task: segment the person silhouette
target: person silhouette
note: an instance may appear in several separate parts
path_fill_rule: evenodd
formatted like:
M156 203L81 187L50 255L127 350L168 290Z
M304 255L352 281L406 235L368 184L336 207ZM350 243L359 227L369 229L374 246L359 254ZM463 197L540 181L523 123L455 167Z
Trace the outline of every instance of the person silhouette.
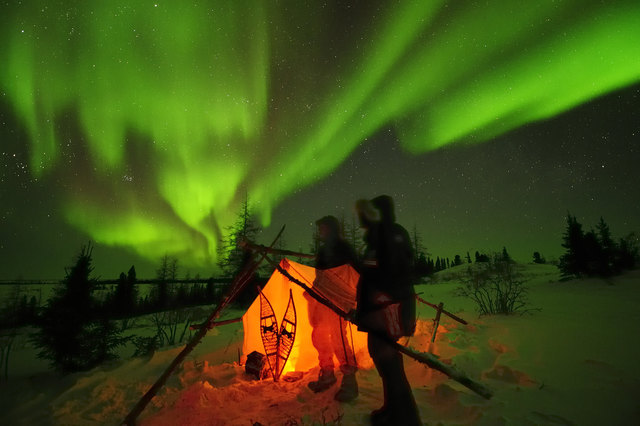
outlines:
M346 330L346 321L331 310L306 294L308 303L309 322L312 327L312 342L318 353L320 372L317 380L309 383L308 387L316 393L324 391L331 387L337 380L334 371L334 354L338 361L343 375L340 387L334 398L341 402L348 402L358 397L358 389L356 377L357 366L353 350L347 339ZM325 216L317 221L318 236L321 243L317 252L315 265L316 269L328 269L346 264L356 265L356 255L354 250L341 236L339 222L334 216Z
M414 335L415 327L415 294L413 286L413 255L412 245L407 231L395 221L393 199L385 194L370 200L357 200L356 207L361 226L365 231L364 240L366 245L360 271L361 273L358 285L356 317L360 329L368 332L368 347L369 353L382 380L384 400L383 406L371 413L371 424L389 424L416 425L421 424L417 406L404 370L402 354L388 344L384 337L396 341L402 336Z

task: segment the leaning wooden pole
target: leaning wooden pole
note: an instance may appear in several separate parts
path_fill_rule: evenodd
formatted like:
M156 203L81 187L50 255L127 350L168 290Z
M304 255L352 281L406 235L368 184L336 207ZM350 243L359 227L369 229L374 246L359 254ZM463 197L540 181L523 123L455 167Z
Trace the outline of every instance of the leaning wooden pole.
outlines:
M190 326L190 330L196 330L200 329L205 323L208 326L208 329L211 329L215 327L226 325L239 322L242 321L242 316L237 318L220 321L215 321L209 322L207 321L204 323L194 324Z
M446 364L442 362L433 355L428 353L424 353L399 344L385 334L375 330L369 329L365 329L368 333L372 333L405 355L443 373L454 380L483 397L489 400L492 396L492 392L482 384L473 380L454 367ZM335 305L320 295L310 287L298 280L276 262L266 256L266 261L276 268L280 273L292 282L300 286L315 299L329 308L341 317L364 329L361 325Z
M263 245L258 245L246 240L244 240L239 243L239 246L252 250L257 251L285 256L293 256L302 258L315 259L316 255L298 252L288 250L278 249L271 247L267 247Z
M208 318L201 326L195 335L165 370L159 378L143 396L129 413L121 424L131 426L135 425L137 418L144 410L148 404L157 393L164 385L172 373L176 369L201 341L224 308L231 304L251 279L260 264L267 256L266 252L253 252L250 260L242 271L235 277L228 294L218 305ZM283 233L285 227L283 226L270 246L273 246Z
M442 313L459 322L465 325L469 324L463 319L443 309L442 308ZM433 308L437 310L439 309L438 306L427 301L416 295L416 299L422 303L432 307Z
M437 334L437 330L439 326L442 310L443 312L443 304L441 301L438 306L436 316L434 320L434 327L432 335L431 342L432 343L434 342Z

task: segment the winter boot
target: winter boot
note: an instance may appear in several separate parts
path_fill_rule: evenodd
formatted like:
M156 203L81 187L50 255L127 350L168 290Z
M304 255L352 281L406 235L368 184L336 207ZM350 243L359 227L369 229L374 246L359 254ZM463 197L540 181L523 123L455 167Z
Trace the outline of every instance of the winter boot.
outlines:
M358 387L355 372L351 372L343 375L342 380L340 388L336 394L335 393L334 399L340 402L349 402L355 399L358 395Z
M405 411L397 409L393 409L387 406L384 406L376 410L375 410L370 413L370 424L373 426L398 425L409 426L421 426L422 424L417 409L409 409Z
M337 381L336 377L332 368L325 368L320 370L319 376L317 381L313 381L308 384L308 386L314 393L318 393L326 390L330 388Z
M390 416L390 410L385 406L382 407L371 412L370 417L370 424L373 426L387 425L391 421Z
M391 394L389 400L381 410L377 413L372 413L371 418L372 425L387 424L397 424L405 426L421 426L422 424L416 404L412 394L406 395L396 392Z

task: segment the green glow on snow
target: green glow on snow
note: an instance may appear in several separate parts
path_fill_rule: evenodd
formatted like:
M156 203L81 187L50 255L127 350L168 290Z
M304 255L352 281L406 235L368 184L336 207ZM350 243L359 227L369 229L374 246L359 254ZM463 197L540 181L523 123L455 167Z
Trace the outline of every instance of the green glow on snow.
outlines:
M606 3L591 1L490 2L486 5L441 1L409 1L387 6L368 5L361 20L339 26L331 8L317 2L272 3L255 0L199 3L130 1L78 2L30 2L20 5L0 4L0 87L28 131L32 174L44 178L69 166L65 145L83 146L89 157L91 174L81 182L68 185L64 213L69 221L101 243L129 247L152 259L168 251L183 255L186 263L211 264L221 230L233 220L233 215L246 190L267 224L273 208L288 195L329 175L365 139L386 126L395 126L406 149L419 154L455 142L481 142L530 122L550 117L596 97L640 80L640 3L635 0ZM130 154L137 149L144 151L145 179Z

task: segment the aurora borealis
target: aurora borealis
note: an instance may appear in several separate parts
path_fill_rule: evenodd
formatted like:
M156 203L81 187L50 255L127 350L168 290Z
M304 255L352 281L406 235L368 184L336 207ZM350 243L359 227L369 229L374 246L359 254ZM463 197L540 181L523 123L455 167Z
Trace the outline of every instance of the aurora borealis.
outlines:
M326 212L290 204L300 193L333 208L332 194L321 196L313 192L342 171L354 156L397 143L412 156L425 162L453 149L481 150L527 127L557 117L614 92L636 87L640 79L640 2L544 1L520 3L505 1L482 2L412 1L390 2L201 1L197 3L150 1L36 1L0 4L0 80L2 116L2 225L8 259L19 258L15 251L28 248L17 242L33 225L29 206L46 206L58 228L63 222L96 243L154 261L165 253L177 255L186 266L207 267L214 264L217 242L247 192L264 225L297 222L307 224ZM368 196L379 190L363 181L348 197ZM12 201L24 194L24 184L39 200L28 205ZM48 228L47 246L68 238ZM411 177L404 176L404 183L421 182L419 166ZM286 236L295 247L308 235ZM622 129L621 137L639 137L636 130ZM395 172L389 169L389 182L403 185ZM440 190L427 180L422 190L427 193ZM417 210L404 214L414 222L421 222ZM487 199L472 202L479 211L486 209ZM486 224L477 224L489 234L497 232ZM29 275L29 266L11 270ZM277 213L283 204L291 206L286 213ZM388 151L374 163L384 164ZM415 187L406 196L417 198ZM16 178L16 166L25 173Z

